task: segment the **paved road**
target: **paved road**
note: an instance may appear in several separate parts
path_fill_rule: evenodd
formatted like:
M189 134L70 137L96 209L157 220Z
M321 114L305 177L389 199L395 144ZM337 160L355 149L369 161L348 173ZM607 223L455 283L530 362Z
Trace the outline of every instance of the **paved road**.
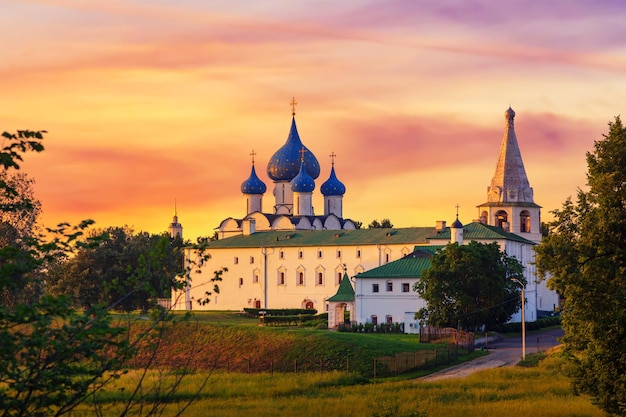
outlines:
M489 339L487 342L487 348L490 354L468 362L448 368L418 379L424 381L434 381L442 379L464 377L476 371L483 369L505 366L514 366L521 360L522 354L522 348L521 337L514 338L505 338L494 341ZM542 351L559 344L558 340L563 334L562 329L555 329L531 334L526 336L526 354L536 353Z

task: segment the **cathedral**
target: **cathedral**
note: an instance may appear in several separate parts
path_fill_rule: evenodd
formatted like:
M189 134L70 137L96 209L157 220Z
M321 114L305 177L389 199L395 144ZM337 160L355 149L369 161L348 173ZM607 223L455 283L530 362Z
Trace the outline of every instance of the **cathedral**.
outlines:
M189 250L186 259L190 271L186 290L172 292L172 308L183 310L199 309L239 311L246 307L261 308L313 308L321 312L329 312L329 317L343 317L342 311L349 310L352 321L367 322L383 316L387 322L404 322L408 329L409 313L416 311L421 300L412 291L412 284L418 275L394 275L395 263L408 257L418 249L433 252L451 242L497 242L503 251L517 258L525 267L527 320L532 321L558 307L558 295L536 280L533 246L541 240L540 206L536 204L524 167L514 128L515 112L510 108L505 111L505 127L495 172L487 191L486 201L478 206L477 219L463 226L458 218L449 226L442 220L431 226L381 229L358 229L354 221L343 217L343 198L347 189L337 176L333 160L329 178L319 187L324 200L324 214L314 214L312 199L320 169L317 158L301 141L296 124L295 103L292 99L292 118L287 140L268 161L266 173L273 183L274 203L271 212L263 212L263 197L268 187L256 173L253 151L250 175L240 184L245 203L245 215L237 218L230 217L222 221L218 228L218 240L209 242L208 251L211 257L198 268L190 268L195 256ZM214 271L226 268L219 286L219 294L214 292L208 297L209 303L202 305L196 301L205 299ZM176 216L170 230L183 233Z
M254 162L255 153L252 152L252 166L250 176L241 184L241 191L246 201L246 216L241 219L227 218L220 225L218 229L219 239L245 234L250 234L256 231L283 230L356 230L355 223L348 219L343 219L342 208L343 199L346 189L336 176L334 165L334 152L332 155L332 166L330 176L319 188L324 198L324 215L315 215L312 203L315 181L320 176L320 166L316 157L302 142L298 133L295 118L295 100L292 100L292 118L290 131L285 144L274 153L267 165L267 175L273 182L274 203L272 213L263 213L263 196L268 188L256 173Z

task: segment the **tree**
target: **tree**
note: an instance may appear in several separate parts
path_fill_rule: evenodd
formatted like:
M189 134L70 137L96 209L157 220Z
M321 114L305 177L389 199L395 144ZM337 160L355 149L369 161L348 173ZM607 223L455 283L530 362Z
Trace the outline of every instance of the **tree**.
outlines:
M47 294L32 300L16 302L13 306L0 305L0 416L58 416L70 413L79 405L95 400L96 396L108 383L117 378L132 364L128 361L141 350L146 364L129 401L124 406L123 415L160 415L188 371L189 363L181 368L173 381L157 383L155 390L145 391L146 376L154 361L160 336L171 318L167 311L155 307L149 320L140 320L141 324L131 331L130 322L114 324L109 305L98 303L81 310L74 309L70 296L62 295L55 296ZM9 230L16 238L15 244L0 245L0 292L19 290L17 276L26 281L37 279L37 273L47 270L51 265L66 260L75 250L88 249L102 242L102 236L85 236L85 231L93 222L88 220L74 226L63 223L47 231L51 237L47 240L38 235L21 236L15 227ZM2 133L6 144L0 151L0 171L18 170L23 153L31 151L42 152L43 131L19 131L15 133ZM145 285L146 271L152 263L159 264L159 254L150 259L140 257L136 271L137 287L123 295L122 299ZM0 195L6 198L19 197L19 192L6 181L1 181ZM16 205L2 203L0 211L10 213L21 208ZM184 270L176 284L181 288L186 284ZM181 415L187 407L177 407L175 415Z
M368 228L393 228L393 225L388 218L384 218L386 219L382 219L380 223L379 223L377 219L374 219L368 226Z
M619 117L609 124L608 134L603 135L604 140L595 141L593 152L587 152L586 156L588 167L587 179L588 191L578 190L576 204L568 197L561 209L553 211L554 221L550 223L550 233L536 249L538 273L543 278L548 278L547 284L566 298L562 310L562 325L565 334L563 340L566 348L575 366L572 374L573 386L576 391L591 395L595 403L608 413L619 415L626 413L626 322L626 131Z
M516 258L509 256L500 250L497 243L486 244L473 241L466 245L450 244L433 256L431 265L414 285L414 289L428 304L417 313L417 318L424 320L429 324L444 327L460 327L464 329L475 330L483 326L487 329L493 326L507 322L515 312L519 310L521 303L519 286L511 280L516 279L524 283L523 267Z
M13 172L5 170L0 170L0 185L3 185L5 192L0 194L0 223L5 223L11 226L17 231L20 236L31 236L35 230L37 219L41 212L41 204L39 200L35 198L33 188L35 181L22 172Z
M117 310L148 310L157 298L169 297L177 275L182 271L182 247L192 243L183 241L180 237L171 238L167 233L156 235L145 232L135 233L130 227L110 227L106 229L93 231L92 236L103 235L103 240L99 245L80 249L73 258L58 263L50 270L48 282L50 294L71 294L75 307L85 307L101 303L111 306L115 305Z

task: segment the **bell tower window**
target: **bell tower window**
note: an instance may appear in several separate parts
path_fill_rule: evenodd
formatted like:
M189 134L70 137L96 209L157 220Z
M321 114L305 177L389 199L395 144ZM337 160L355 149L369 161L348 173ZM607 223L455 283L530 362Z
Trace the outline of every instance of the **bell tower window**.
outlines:
M506 211L501 210L501 211L496 212L495 217L495 226L497 226L503 228L503 229L508 231L509 227L508 215Z
M520 232L525 233L530 233L531 231L531 222L530 215L528 211L525 210L520 213Z

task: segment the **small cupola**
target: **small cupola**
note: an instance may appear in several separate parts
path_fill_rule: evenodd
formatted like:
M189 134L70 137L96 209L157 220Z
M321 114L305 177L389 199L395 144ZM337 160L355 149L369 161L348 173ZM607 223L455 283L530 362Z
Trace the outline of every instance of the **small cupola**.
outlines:
M346 188L344 184L337 178L334 167L334 160L335 154L333 153L331 154L332 162L331 172L328 180L323 183L320 188L322 195L327 196L342 196L346 193Z

